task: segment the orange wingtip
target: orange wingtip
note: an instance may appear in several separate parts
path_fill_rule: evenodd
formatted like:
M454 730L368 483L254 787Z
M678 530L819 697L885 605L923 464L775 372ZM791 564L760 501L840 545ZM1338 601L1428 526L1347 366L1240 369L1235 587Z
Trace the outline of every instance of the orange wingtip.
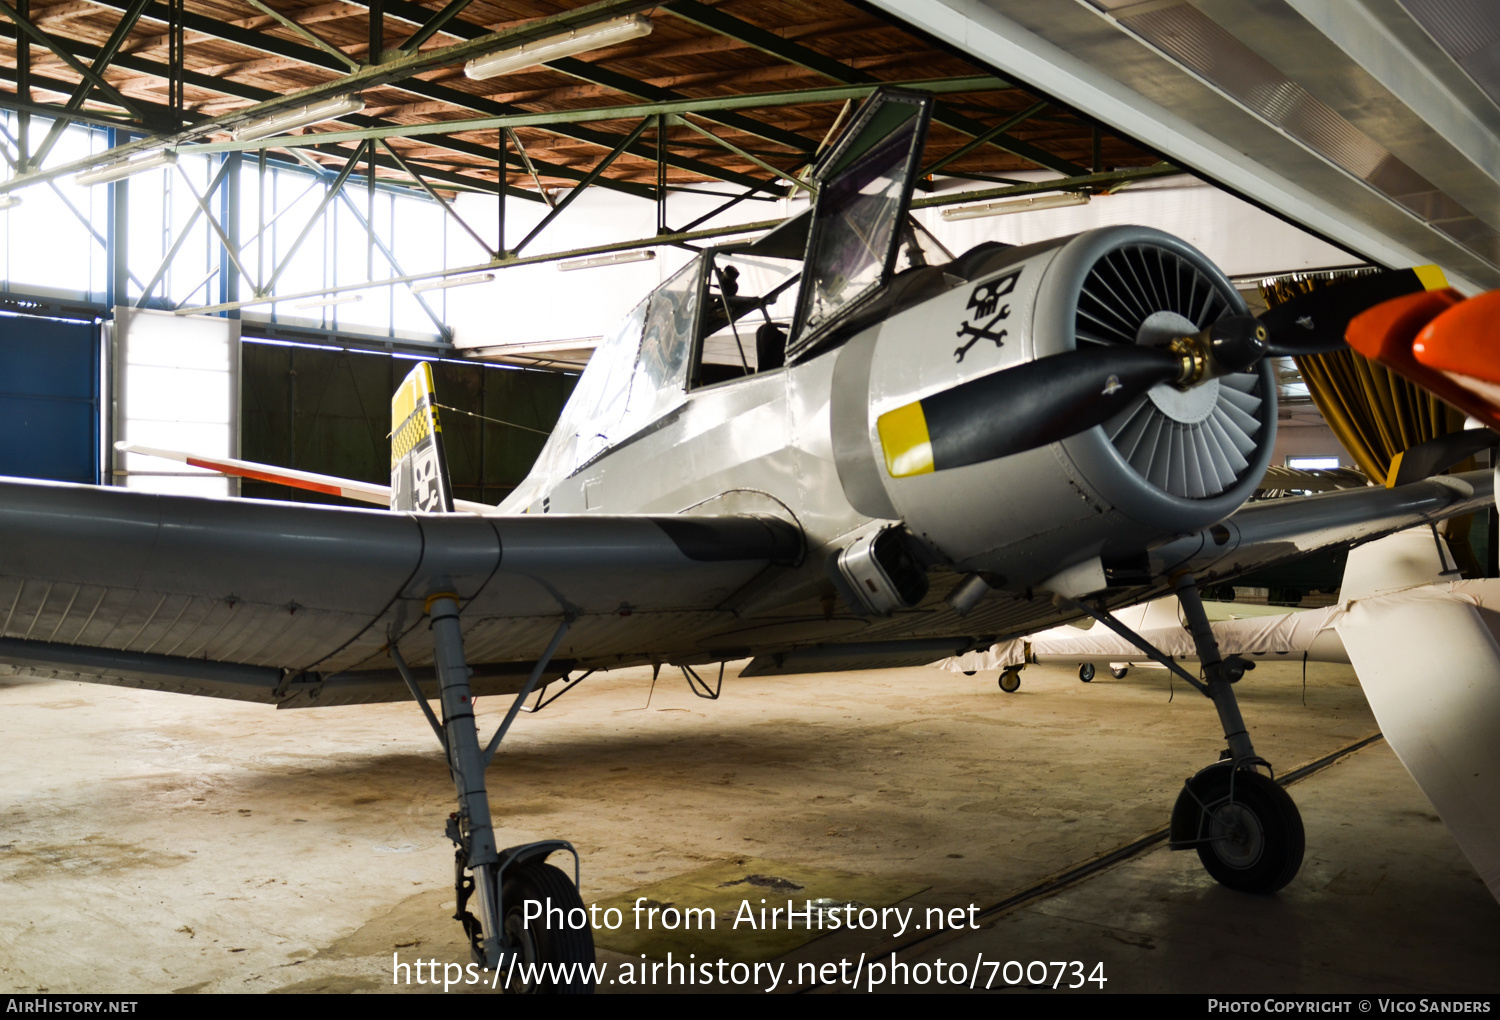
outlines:
M1346 332L1346 339L1350 347L1366 357L1401 365L1410 361L1413 340L1425 326L1440 315L1463 301L1462 295L1450 288L1444 288L1405 295L1374 306L1351 320Z
M1491 291L1455 305L1432 319L1418 334L1412 346L1413 354L1420 363L1436 370L1464 375L1493 383L1500 383L1500 291Z

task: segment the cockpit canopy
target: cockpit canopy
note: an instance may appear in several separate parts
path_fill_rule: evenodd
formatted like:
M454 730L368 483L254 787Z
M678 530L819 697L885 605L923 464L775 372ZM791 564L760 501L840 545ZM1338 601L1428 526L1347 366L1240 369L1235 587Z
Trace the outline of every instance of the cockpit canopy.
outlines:
M817 192L811 209L757 240L707 249L653 291L599 344L537 466L553 476L571 474L600 454L660 420L685 402L688 391L779 369L788 361L802 360L840 342L850 324L880 296L898 271L945 263L953 257L908 214L931 107L931 96L885 89L868 98L837 143L824 154L809 176Z

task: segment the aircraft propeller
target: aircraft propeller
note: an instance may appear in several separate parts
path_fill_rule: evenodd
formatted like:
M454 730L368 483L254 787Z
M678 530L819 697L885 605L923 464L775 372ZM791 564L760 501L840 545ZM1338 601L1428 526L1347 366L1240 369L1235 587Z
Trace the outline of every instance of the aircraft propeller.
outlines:
M966 382L881 415L877 425L891 476L904 477L978 463L1018 453L1072 436L1109 420L1152 387L1166 382L1186 390L1211 378L1252 370L1263 357L1301 356L1343 349L1349 320L1376 303L1398 296L1447 285L1436 266L1375 273L1298 296L1259 316L1225 316L1195 335L1175 338L1164 346L1131 345L1092 346L1045 357Z

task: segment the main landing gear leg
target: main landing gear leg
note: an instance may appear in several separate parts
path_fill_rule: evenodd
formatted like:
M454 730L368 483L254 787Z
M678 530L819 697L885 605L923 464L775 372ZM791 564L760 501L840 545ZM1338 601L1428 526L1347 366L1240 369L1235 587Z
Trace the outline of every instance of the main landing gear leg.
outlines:
M1174 808L1171 826L1172 849L1196 849L1206 870L1220 883L1245 892L1272 893L1286 886L1298 872L1304 854L1304 828L1294 801L1272 778L1256 770L1257 766L1271 767L1255 753L1232 686L1251 664L1232 656L1229 662L1222 659L1193 576L1185 573L1175 579L1175 588L1207 680L1205 692L1217 709L1228 746L1225 758L1187 780Z
M1270 771L1270 765L1255 753L1232 687L1253 664L1234 656L1222 659L1192 575L1184 572L1173 581L1208 682L1202 682L1106 611L1077 601L1074 605L1132 643L1213 701L1218 712L1228 747L1221 760L1186 781L1174 807L1170 829L1171 849L1196 849L1205 869L1221 884L1245 892L1272 893L1286 886L1299 870L1304 851L1304 830L1298 809L1283 789L1256 767Z
M572 620L565 619L488 746L480 746L455 594L446 591L427 598L440 689L442 720L438 722L394 644L391 655L445 749L460 808L449 819L446 833L455 844L456 914L470 940L474 960L488 969L500 969L506 991L592 992L593 938L578 890L578 856L572 845L562 840L547 840L497 851L484 773L508 728L549 663ZM574 854L575 872L572 880L545 859L559 849ZM470 898L477 899L478 917L467 909ZM539 971L536 964L562 964Z

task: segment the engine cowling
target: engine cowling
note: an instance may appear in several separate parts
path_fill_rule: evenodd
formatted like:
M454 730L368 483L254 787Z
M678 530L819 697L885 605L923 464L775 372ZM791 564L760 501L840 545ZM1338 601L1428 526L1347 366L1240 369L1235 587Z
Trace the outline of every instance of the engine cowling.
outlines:
M1104 423L1041 448L985 462L899 477L892 474L876 423L883 414L984 375L1090 344L1165 344L1232 314L1245 315L1245 304L1224 275L1194 247L1166 233L1141 226L1116 226L1000 252L976 267L966 282L884 321L876 336L853 343L840 355L835 389L867 379L868 411L861 443L846 433L841 443L835 406L835 454L847 496L866 515L903 519L913 534L958 568L998 575L1008 589L1019 590L1092 557L1125 562L1162 537L1202 528L1228 515L1252 495L1268 465L1275 437L1276 405L1273 370L1266 360L1247 372L1212 378L1183 390L1163 382Z

